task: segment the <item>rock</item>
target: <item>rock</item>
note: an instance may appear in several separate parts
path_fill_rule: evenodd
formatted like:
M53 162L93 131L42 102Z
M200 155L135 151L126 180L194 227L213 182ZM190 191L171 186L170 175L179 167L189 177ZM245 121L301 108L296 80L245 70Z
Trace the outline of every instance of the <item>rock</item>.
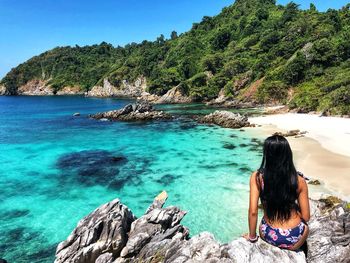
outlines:
M8 262L4 259L0 259L0 263L6 263Z
M64 87L56 92L56 95L80 95L84 94L84 93L79 86L68 86Z
M193 99L189 97L184 95L181 89L181 86L179 85L171 89L165 94L156 101L155 103L160 104L166 104L185 103L190 103L194 100Z
M99 208L82 220L66 241L59 244L56 255L56 263L63 262L105 263L170 262L180 263L209 262L239 263L248 262L262 263L267 262L279 262L302 263L306 262L304 253L280 249L269 244L260 239L254 244L240 238L226 244L222 244L215 240L212 234L205 232L189 238L189 230L179 223L187 213L174 206L163 208L167 196L166 192L161 192L154 200L143 216L136 220L130 211L117 199ZM316 201L310 200L311 207L310 234L308 240L308 263L349 262L350 250L350 213L345 204L339 198L340 202L329 208L326 201ZM103 233L108 233L108 239Z
M324 203L324 208L331 209L338 205L342 203L342 200L337 197L333 196L328 196L327 198L323 198L319 200Z
M54 95L54 91L53 88L47 85L46 81L40 80L31 80L24 85L20 86L17 91L18 95L41 95L39 96L46 95Z
M300 130L296 129L297 130L292 130L285 132L287 133L280 132L276 132L272 135L280 135L286 137L290 137L294 136L295 138L299 138L304 137L304 136L307 132L308 131L303 131L301 132Z
M103 84L102 86L94 86L91 90L86 93L86 96L93 97L122 97L135 98L139 97L146 91L147 85L147 81L145 77L141 76L135 80L133 83L129 83L127 80L123 80L121 85L120 87L116 87L111 84L108 79L104 79Z
M59 244L56 251L56 258L55 263L69 262L71 263L76 262L93 263L100 257L99 262L106 262L106 256L100 258L101 254L110 253L115 257L119 257L121 251L126 244L128 239L127 234L129 232L131 224L135 219L135 217L130 210L117 199L116 199L111 202L101 206L80 221L77 226L66 240Z
M1 85L0 88L0 96L7 95L7 90L5 86ZM0 262L1 263L1 260Z
M80 113L78 112L76 113L74 113L73 116L80 116Z
M88 116L94 119L105 120L105 119L115 121L141 121L152 120L171 119L172 117L168 114L162 111L158 111L153 108L151 104L142 101L135 104L129 104L120 110L116 110L90 115Z
M243 89L251 80L253 71L248 71L240 75L240 77L234 81L233 89L235 92L240 90Z
M308 183L308 184L313 185L320 185L321 184L319 180L315 179L317 180L310 180Z
M203 123L214 124L227 128L239 128L246 127L250 126L250 124L247 117L240 114L227 111L214 111L216 112L207 115L199 119L199 122Z

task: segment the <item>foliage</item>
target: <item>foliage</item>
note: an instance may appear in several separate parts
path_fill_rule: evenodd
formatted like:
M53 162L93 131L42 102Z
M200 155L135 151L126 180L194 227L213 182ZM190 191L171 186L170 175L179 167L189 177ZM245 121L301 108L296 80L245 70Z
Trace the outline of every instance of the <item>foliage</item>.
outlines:
M58 47L34 57L13 69L2 79L1 84L5 85L10 93L15 94L19 87L34 79L42 79L57 90L67 86L79 86L85 91L102 82L105 77L115 86L120 86L123 80L132 81L143 74L147 79L149 92L161 95L173 87L180 85L186 93L200 100L215 98L223 87L227 95L236 96L230 88L239 75L248 71L252 72L251 82L265 77L263 85L258 88L256 99L262 102L274 101L287 102L289 91L295 91L289 106L306 110L321 110L326 109L336 114L344 114L348 109L348 73L350 54L350 4L339 10L330 9L325 12L319 12L313 4L308 10L300 10L298 5L292 2L285 6L277 5L275 0L236 0L234 4L224 8L220 14L212 17L206 16L198 23L194 23L191 30L182 34L172 31L168 40L162 34L154 41L144 41L140 43L130 43L123 47L115 47L104 42L93 46ZM209 78L208 72L213 75Z

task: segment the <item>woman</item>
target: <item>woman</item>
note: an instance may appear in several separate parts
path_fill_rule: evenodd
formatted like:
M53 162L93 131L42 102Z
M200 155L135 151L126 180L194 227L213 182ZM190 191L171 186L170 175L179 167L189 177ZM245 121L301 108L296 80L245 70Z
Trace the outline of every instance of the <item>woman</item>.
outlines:
M249 234L245 234L244 237L251 242L257 241L258 237L256 233L258 214L258 204L259 196L263 207L264 213L259 229L259 234L261 238L272 245L282 248L292 250L297 250L303 245L308 235L309 231L307 224L310 218L310 213L307 184L302 174L296 171L293 161L292 152L288 142L283 136L278 135L274 135L265 139L263 150L263 157L260 169L252 174L250 180L250 186L249 223Z

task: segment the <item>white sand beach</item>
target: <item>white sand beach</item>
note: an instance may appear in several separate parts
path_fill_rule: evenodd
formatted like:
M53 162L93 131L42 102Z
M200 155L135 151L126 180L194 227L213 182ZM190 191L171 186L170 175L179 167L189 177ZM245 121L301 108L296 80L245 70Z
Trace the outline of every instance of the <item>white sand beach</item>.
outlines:
M337 117L320 117L316 115L287 113L287 114L268 115L260 117L254 117L249 119L250 122L261 126L256 130L267 136L277 131L285 131L297 129L308 132L305 136L300 138L288 137L290 143L294 153L294 157L297 168L307 176L313 179L320 179L322 186L310 186L311 196L317 198L323 193L334 194L348 201L350 200L350 119Z

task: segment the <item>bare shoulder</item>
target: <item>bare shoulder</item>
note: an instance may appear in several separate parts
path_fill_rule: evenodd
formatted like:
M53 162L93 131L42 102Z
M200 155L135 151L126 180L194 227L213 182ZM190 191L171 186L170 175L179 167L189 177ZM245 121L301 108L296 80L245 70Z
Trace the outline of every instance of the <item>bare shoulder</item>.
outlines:
M298 176L298 186L299 192L303 191L303 190L307 189L307 184L305 178L301 176Z

